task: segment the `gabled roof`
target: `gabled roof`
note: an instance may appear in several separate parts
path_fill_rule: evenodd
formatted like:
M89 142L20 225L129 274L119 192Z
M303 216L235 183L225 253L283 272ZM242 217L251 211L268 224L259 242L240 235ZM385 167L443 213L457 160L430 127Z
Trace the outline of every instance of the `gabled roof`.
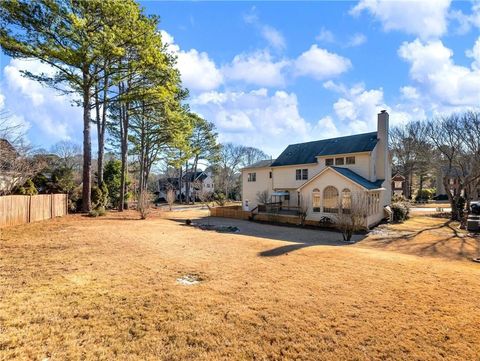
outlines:
M452 167L446 166L442 166L441 169L442 175L454 178L457 178L462 176L462 172L460 169L460 168L453 166Z
M320 176L326 171L330 169L336 172L342 176L350 180L366 190L371 190L380 189L382 184L384 180L379 180L372 182L366 179L358 174L347 168L331 166L328 166L321 171L299 187L297 190L298 191L314 180Z
M370 190L381 188L381 186L384 180L378 180L374 182L372 182L359 175L351 170L347 168L332 166L331 168L358 184L367 189Z
M189 172L185 173L182 179L186 181L191 182L198 180L203 181L206 177L207 179L207 174L206 174L202 171L198 171L196 172Z
M256 168L259 168L268 167L272 165L272 163L276 161L275 159L265 159L267 160L262 160L247 166L242 169Z
M316 163L316 157L319 156L365 152L372 151L377 143L377 132L370 132L372 133L367 133L348 136L321 140L304 143L293 144L288 146L281 154L271 166L279 166L301 164Z
M1 138L0 139L0 150L4 152L8 152L14 154L16 154L16 150L13 146L7 139Z

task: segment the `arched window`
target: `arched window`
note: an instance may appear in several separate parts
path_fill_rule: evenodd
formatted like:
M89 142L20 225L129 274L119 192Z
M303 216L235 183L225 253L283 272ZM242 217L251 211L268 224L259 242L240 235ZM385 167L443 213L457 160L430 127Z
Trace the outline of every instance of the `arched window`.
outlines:
M338 213L339 194L337 189L332 186L328 186L324 189L323 194L323 211L326 213Z
M312 192L312 206L313 212L320 212L321 208L321 194L319 189L315 188Z
M351 212L351 205L352 200L351 191L347 188L346 188L342 190L342 197L341 204L342 212L348 214Z

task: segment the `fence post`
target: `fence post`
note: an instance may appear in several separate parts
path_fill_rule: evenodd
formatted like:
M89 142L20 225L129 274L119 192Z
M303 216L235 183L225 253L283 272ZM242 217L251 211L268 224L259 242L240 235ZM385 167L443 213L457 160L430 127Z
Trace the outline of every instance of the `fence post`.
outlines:
M31 217L32 201L32 195L29 196L28 211L28 223L31 223Z

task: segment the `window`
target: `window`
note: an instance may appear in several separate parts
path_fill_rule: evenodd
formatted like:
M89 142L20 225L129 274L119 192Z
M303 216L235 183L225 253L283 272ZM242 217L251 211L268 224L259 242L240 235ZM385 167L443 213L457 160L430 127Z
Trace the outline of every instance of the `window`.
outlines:
M331 186L329 186L324 189L323 194L323 211L326 213L338 213L338 191L335 187Z
M308 169L302 169L302 180L307 180L308 178Z
M296 180L307 180L308 178L308 169L296 169Z
M325 164L326 166L330 166L334 164L334 159L332 158L327 158L329 159L325 159Z
M335 165L344 165L344 158L335 158Z
M312 206L313 212L320 212L321 210L321 199L320 190L318 189L314 189L312 193L313 193L312 200Z
M301 180L301 169L296 169L296 180Z
M210 184L208 182L206 185L207 188L210 188Z
M402 183L404 182L400 181L395 181L394 184L394 188L398 189L402 188Z
M272 177L272 173L270 170L269 175L270 180Z
M256 180L256 173L248 173L248 182L255 182Z
M355 163L355 157L353 156L349 156L351 157L346 157L346 164L349 165L354 165Z
M378 213L380 210L380 196L378 192L376 192L368 195L368 215L370 215Z
M351 212L351 204L352 200L351 195L351 191L348 189L346 188L342 190L342 202L341 204L343 213L348 214Z

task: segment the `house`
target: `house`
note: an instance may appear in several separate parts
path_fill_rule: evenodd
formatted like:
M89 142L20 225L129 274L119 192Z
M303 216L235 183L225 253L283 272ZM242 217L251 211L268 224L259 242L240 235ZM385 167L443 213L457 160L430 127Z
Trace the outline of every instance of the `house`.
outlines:
M339 211L339 204L348 205L354 193L363 194L368 200L366 226L371 226L380 222L385 216L384 207L391 203L391 169L388 145L389 115L384 109L378 114L377 132L375 132L289 145L277 159L262 161L242 169L242 202L245 210L251 210L262 203L259 195L268 194L268 202L278 204L283 210L293 210L306 209L306 221L320 221L326 217L333 220Z
M392 195L401 196L406 197L404 198L409 198L409 193L408 182L406 178L404 176L397 172L392 177L391 187L392 189Z
M15 172L15 163L19 156L19 155L14 146L6 139L0 138L0 195L4 194L8 194L11 189L18 183L24 179L18 175L18 172Z
M464 196L464 192L461 188L460 182L462 175L461 169L454 167L450 168L446 166L438 168L436 175L436 194L435 199L440 200L448 200L447 189L450 191L451 195L455 196L459 195ZM477 184L473 184L470 189L469 194L469 200L480 200L480 182L477 182ZM445 188L444 179L445 177L448 186L449 187Z
M186 172L182 177L181 191L180 189L178 177L172 177L164 178L159 180L159 198L165 200L168 189L174 189L175 193L176 199L185 199L187 192L187 186L189 186L191 198L193 200L199 199L202 194L210 193L214 193L214 182L213 175L210 169L204 170L206 171Z

